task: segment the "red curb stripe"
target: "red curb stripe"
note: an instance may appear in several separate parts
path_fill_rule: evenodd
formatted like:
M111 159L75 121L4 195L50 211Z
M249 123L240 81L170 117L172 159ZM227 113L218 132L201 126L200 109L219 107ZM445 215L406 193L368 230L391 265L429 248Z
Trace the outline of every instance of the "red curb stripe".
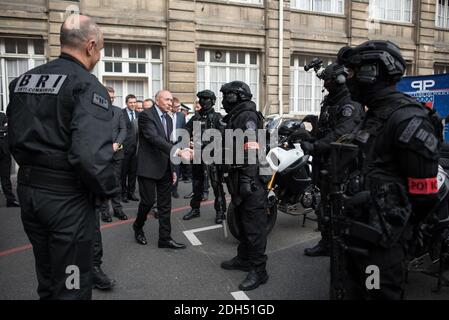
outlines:
M32 245L30 244L28 244L23 246L10 249L9 249L5 251L0 252L0 257L2 256L6 256L12 254L27 250L32 248Z
M22 246L13 248L3 251L0 252L0 257L5 256L11 255L12 254L21 252L32 248L32 244L28 244ZM101 230L106 229L108 229L118 225L127 224L131 223L135 221L135 218L134 218L124 221L118 221L111 223L105 224L100 227ZM186 206L185 206L172 209L171 213L176 213L190 208L190 205ZM208 201L202 202L201 201L201 206L204 206L209 205L214 203L213 199Z

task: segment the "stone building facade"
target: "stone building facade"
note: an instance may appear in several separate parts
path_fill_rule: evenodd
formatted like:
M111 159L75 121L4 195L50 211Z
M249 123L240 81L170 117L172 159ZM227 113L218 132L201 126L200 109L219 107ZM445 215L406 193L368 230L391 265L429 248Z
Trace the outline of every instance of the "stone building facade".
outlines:
M47 0L0 0L0 109L5 110L7 103L7 83L26 70L59 56L59 28L67 13L77 11L95 18L105 34L105 47L102 60L94 72L104 84L115 86L119 105L124 106L124 96L131 92L141 98L151 97L159 89L166 88L186 104L192 103L198 90L208 88L218 93L221 84L231 80L243 80L249 83L260 109L268 113L278 113L280 103L284 114L301 115L318 112L322 95L321 84L313 74L304 72L302 66L316 55L328 62L333 61L339 48L345 45L357 45L368 39L388 39L399 45L408 63L407 75L419 75L449 72L449 0L212 0L93 0L69 1Z

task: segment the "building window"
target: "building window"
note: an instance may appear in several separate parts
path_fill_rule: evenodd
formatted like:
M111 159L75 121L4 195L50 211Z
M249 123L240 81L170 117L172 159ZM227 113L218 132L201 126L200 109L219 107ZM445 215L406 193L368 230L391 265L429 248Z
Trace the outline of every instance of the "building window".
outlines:
M293 8L302 10L320 12L324 13L343 14L344 12L344 0L291 0L291 8Z
M244 51L235 51L213 50L199 49L197 53L197 87L198 91L208 89L214 92L217 97L217 101L215 107L217 111L222 107L222 96L220 90L221 86L226 83L231 81L238 80L245 82L249 85L253 96L252 100L258 105L259 95L259 66L257 53Z
M134 94L139 101L150 97L154 97L155 93L162 88L162 69L161 50L160 46L152 46L144 44L122 43L105 43L104 49L102 55L102 61L99 66L94 72L103 83L114 88L116 97L114 104L120 107L125 107L124 97L129 94Z
M438 0L437 2L436 15L436 26L442 28L448 28L449 30L449 0Z
M9 91L8 87L10 82L25 72L46 62L44 46L44 41L40 39L7 38L6 38L0 38L0 110L4 112L9 101Z
M404 73L404 76L412 76L414 75L413 68L413 62L409 61L406 61L406 69Z
M402 22L411 22L412 18L412 0L370 0L369 5L369 10L370 18L373 19Z
M308 72L304 71L304 65L308 64L315 56L298 55L292 57L290 69L290 112L293 114L299 114L303 115L310 114L319 114L321 106L321 102L324 96L323 88L323 81L317 78L313 70L309 70ZM323 59L325 65L329 64L333 62L331 58L320 57Z
M434 64L434 74L449 74L449 64Z

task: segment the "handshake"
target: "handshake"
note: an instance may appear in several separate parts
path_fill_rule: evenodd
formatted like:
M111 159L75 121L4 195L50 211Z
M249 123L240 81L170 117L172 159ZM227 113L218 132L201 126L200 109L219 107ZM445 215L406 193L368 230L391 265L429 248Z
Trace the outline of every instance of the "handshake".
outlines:
M180 149L176 150L175 155L182 158L182 159L191 160L193 159L194 152L193 149L187 148L183 149Z

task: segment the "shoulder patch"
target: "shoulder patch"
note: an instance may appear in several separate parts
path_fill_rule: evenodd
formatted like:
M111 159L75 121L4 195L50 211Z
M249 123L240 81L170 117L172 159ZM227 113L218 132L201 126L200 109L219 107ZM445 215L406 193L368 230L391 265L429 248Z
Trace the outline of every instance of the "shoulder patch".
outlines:
M106 110L108 110L109 107L108 100L103 97L100 95L96 93L93 94L92 103L94 104L101 107Z
M51 94L55 95L58 94L64 82L68 75L54 74L23 74L19 79L14 90L14 93L37 94Z
M423 129L420 129L416 135L416 138L421 141L424 142L428 137L430 133L427 131Z
M425 142L424 141L424 145L429 151L433 152L431 153L437 152L438 143L438 139L434 136L435 135L429 134Z
M354 107L353 106L348 104L348 105L343 106L341 113L344 117L351 117L353 113L354 109Z
M257 126L255 122L252 120L248 120L245 125L247 129L252 130L256 130Z
M408 123L408 125L407 126L401 134L400 138L399 136L399 141L403 142L404 143L408 143L416 131L423 121L423 119L415 117Z

